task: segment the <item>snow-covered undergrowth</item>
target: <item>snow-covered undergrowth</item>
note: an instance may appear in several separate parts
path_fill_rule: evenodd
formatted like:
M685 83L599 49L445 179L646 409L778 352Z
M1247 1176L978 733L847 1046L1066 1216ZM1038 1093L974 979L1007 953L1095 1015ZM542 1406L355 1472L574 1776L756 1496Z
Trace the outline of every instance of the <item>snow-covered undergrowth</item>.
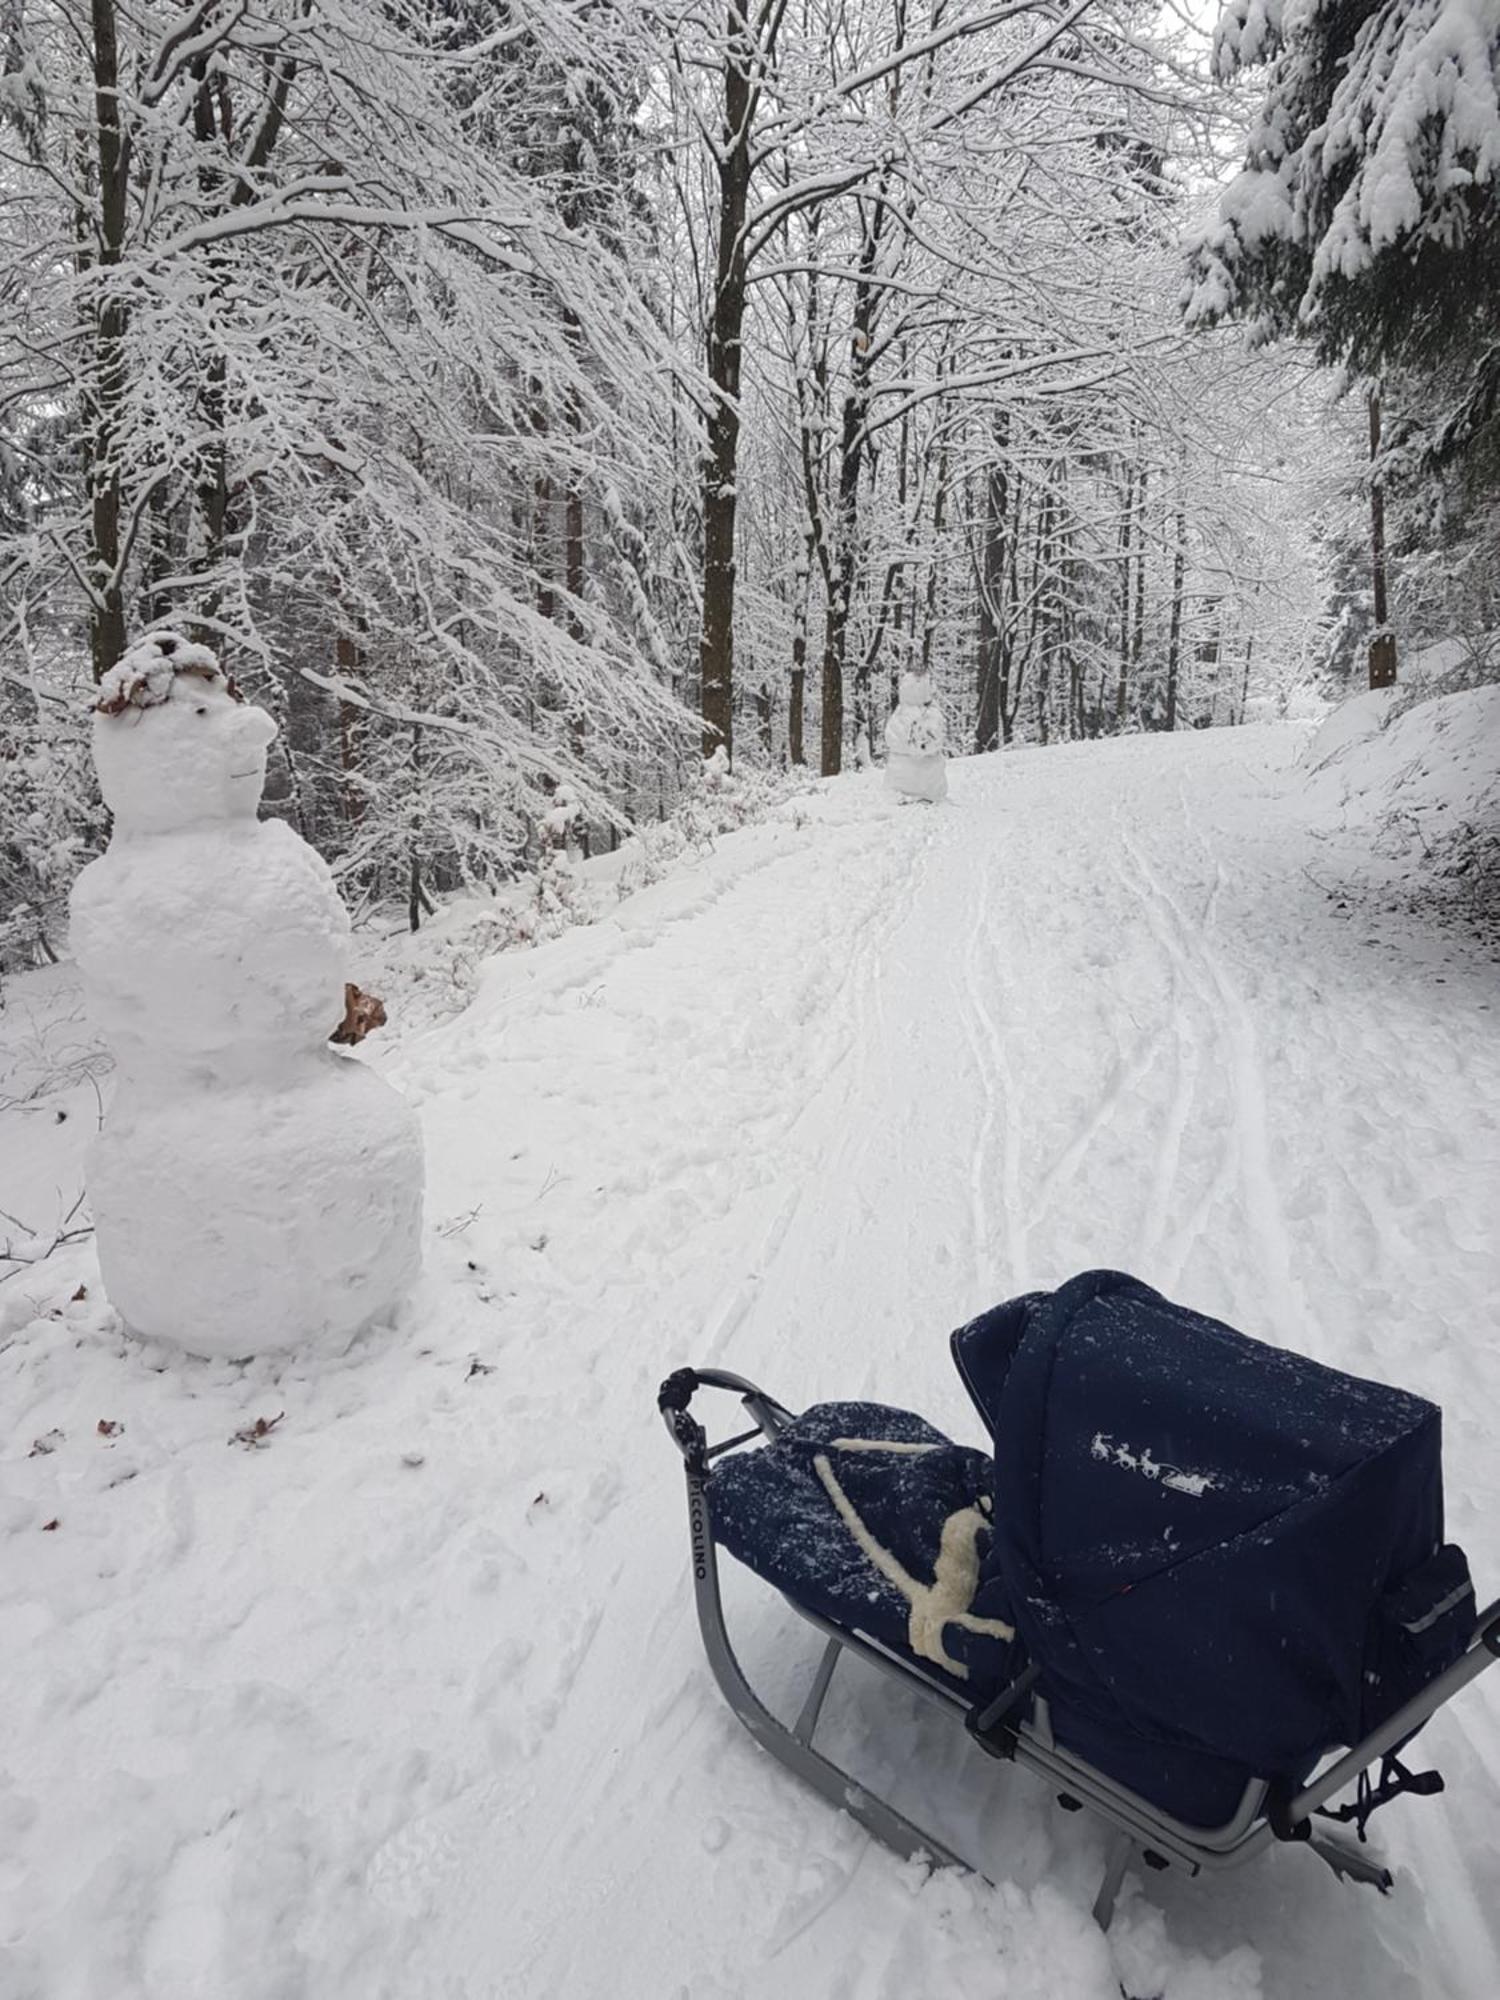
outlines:
M723 836L776 817L795 825L816 783L805 773L770 773L749 768L730 774L711 762L701 782L660 822L646 822L612 849L586 856L564 845L543 856L540 866L493 893L457 893L441 898L436 911L415 934L397 912L379 908L365 913L355 929L356 978L385 1001L392 1039L451 1016L472 1000L487 962L499 953L530 950L575 927L603 920L622 901L674 873L691 872L708 859Z
M1312 737L1307 752L1309 793L1319 811L1344 834L1362 836L1387 883L1436 896L1489 927L1500 917L1500 686L1494 652L1451 640L1417 657L1408 681L1390 689L1361 692L1333 711Z
M1492 968L1479 946L1410 915L1356 925L1321 893L1316 873L1358 874L1366 836L1329 824L1305 789L1300 730L1263 727L1075 745L954 763L949 806L897 805L874 773L821 786L791 811L727 836L548 944L488 960L459 1016L362 1045L421 1111L430 1175L426 1277L402 1320L333 1363L183 1363L121 1335L81 1240L0 1283L0 1993L4 2000L514 2000L1116 2000L1119 1989L1196 2000L1346 1993L1368 2000L1489 2000L1500 1987L1500 1671L1465 1694L1421 1739L1450 1793L1393 1807L1376 1825L1399 1877L1389 1903L1342 1886L1303 1851L1278 1850L1223 1880L1134 1883L1107 1942L1088 1921L1103 1836L856 1665L830 1698L831 1749L985 1867L1000 1886L900 1867L758 1753L711 1688L692 1621L681 1474L654 1412L656 1382L684 1361L735 1367L795 1404L837 1394L912 1404L960 1439L979 1441L945 1335L979 1307L1093 1264L1119 1265L1251 1332L1429 1395L1445 1407L1449 1525L1489 1597L1500 1579L1500 1359L1493 1340L1500 1085ZM0 1114L0 1205L41 1216L97 1113L86 1074ZM794 1713L818 1642L740 1576L728 1604L744 1663ZM12 983L0 1026L33 1049L84 1043L62 966Z

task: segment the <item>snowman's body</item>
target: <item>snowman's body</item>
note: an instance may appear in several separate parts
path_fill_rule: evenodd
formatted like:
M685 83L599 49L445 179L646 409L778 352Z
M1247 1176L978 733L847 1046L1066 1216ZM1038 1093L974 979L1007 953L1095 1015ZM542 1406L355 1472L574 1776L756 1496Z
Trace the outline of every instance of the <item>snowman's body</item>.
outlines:
M286 826L255 819L274 725L265 711L238 703L208 653L161 634L134 650L101 688L94 752L115 828L109 851L82 872L72 896L72 938L94 1016L116 1055L119 1081L109 1117L90 1154L88 1175L105 1289L129 1326L199 1353L239 1357L316 1342L339 1344L396 1306L415 1275L420 1255L422 1156L415 1118L400 1097L360 1060L330 1050L326 1039L343 1014L349 921L325 863Z
M947 797L945 744L946 729L929 674L902 674L899 704L890 716L886 729L886 784L903 796L939 802Z

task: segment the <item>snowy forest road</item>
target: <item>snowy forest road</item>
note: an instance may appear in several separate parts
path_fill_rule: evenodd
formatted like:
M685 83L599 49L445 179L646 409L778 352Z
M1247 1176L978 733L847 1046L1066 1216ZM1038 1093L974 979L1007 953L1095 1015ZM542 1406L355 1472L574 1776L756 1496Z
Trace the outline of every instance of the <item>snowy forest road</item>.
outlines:
M609 1378L608 1409L648 1409L656 1375L685 1360L730 1365L796 1404L834 1394L909 1402L966 1437L975 1429L945 1351L947 1329L998 1298L1096 1264L1122 1266L1256 1333L1435 1394L1448 1406L1454 1524L1488 1577L1500 1570L1492 1443L1500 1417L1500 1366L1474 1366L1492 1280L1499 1059L1482 969L1458 970L1409 933L1377 937L1313 879L1315 847L1296 818L1295 732L1267 730L1070 747L956 766L949 809L890 808L868 780L838 795L853 819L738 881L720 902L619 960L584 1018L554 1020L536 1066L586 1123L596 1010L640 1026L611 1056L638 1101L599 1153L624 1152L632 1179L601 1181L612 1285L635 1263L641 1291L555 1338ZM512 1883L527 1992L725 1993L1084 1992L1101 1979L1086 1929L1063 1944L1042 1882L1059 1871L1081 1908L1098 1843L1031 1793L998 1805L991 1779L871 1686L854 1690L886 1721L887 1746L849 1720L855 1768L914 1789L916 1808L1034 1900L950 1917L940 1887L894 1918L892 1868L756 1757L706 1681L688 1605L677 1479L633 1432L606 1452L635 1528L605 1514L621 1563L585 1673L569 1696L596 1719L536 1754L560 1778L556 1836L516 1879L513 1842L477 1830L506 1787L467 1808L474 1851L443 1898L474 1903L467 1977L501 1941L479 1906L480 1872ZM1428 1847L1466 1826L1479 1859L1407 1881L1397 1924L1282 1855L1235 1882L1165 1891L1179 1948L1212 1958L1255 1939L1270 1992L1481 1993L1500 1975L1492 1917L1500 1874L1484 1828L1500 1799L1495 1764L1442 1726L1459 1782L1443 1829L1412 1813L1395 1834ZM775 1604L744 1589L745 1651L794 1700L811 1645ZM1073 1952L1074 1984L1024 1978L1027 1926L1040 1927L1039 1964ZM515 1117L503 1075L485 1079L497 1122ZM557 1912L581 1893L594 1914L581 1925ZM957 1969L936 1970L950 1932Z
M1500 1052L1486 952L1340 888L1359 854L1306 823L1294 730L1266 727L1057 747L955 764L948 807L895 806L872 776L838 781L549 947L494 960L471 1008L387 1061L425 1117L433 1231L425 1288L394 1342L371 1341L335 1367L158 1374L125 1342L77 1347L28 1330L0 1350L0 1382L28 1437L108 1411L138 1455L129 1483L71 1470L64 1452L0 1463L23 1562L0 1585L25 1614L0 1678L25 1731L0 1816L17 1859L0 1878L2 2000L283 2000L910 2000L1113 2000L1120 1984L1181 2000L1357 1994L1364 2000L1476 2000L1500 1990L1500 1687L1482 1681L1422 1738L1452 1789L1376 1822L1399 1878L1387 1903L1338 1883L1303 1853L1279 1851L1218 1882L1159 1877L1128 1892L1108 1942L1088 1922L1102 1836L858 1667L841 1668L828 1718L837 1751L1001 1883L902 1868L760 1755L716 1696L692 1624L681 1478L653 1409L657 1380L680 1363L722 1363L796 1404L847 1395L912 1405L962 1439L979 1440L947 1351L948 1329L1005 1295L1112 1264L1261 1336L1431 1395L1445 1407L1450 1533L1468 1547L1482 1595L1500 1587L1500 1350L1494 1330ZM727 1597L741 1657L785 1708L800 1699L817 1643L773 1598L736 1574ZM226 1432L285 1408L265 1450L225 1452ZM66 1517L75 1539L29 1532L39 1506Z

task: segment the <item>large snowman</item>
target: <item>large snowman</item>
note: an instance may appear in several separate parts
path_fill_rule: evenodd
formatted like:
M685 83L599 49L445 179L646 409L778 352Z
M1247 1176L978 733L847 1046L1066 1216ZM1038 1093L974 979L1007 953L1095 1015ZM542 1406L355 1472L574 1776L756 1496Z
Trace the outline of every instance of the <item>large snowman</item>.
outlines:
M885 734L887 752L886 785L902 795L938 803L947 797L945 745L945 724L930 674L905 672L900 679L898 705L889 718Z
M93 1015L116 1055L119 1087L86 1166L105 1290L129 1327L199 1354L240 1357L312 1343L337 1347L397 1306L419 1268L423 1170L417 1121L397 1093L359 1060L327 1046L344 1010L349 921L326 864L283 822L257 820L274 720L240 700L210 652L168 632L138 643L100 685L92 739L102 792L115 821L110 849L81 873L72 895L72 939Z

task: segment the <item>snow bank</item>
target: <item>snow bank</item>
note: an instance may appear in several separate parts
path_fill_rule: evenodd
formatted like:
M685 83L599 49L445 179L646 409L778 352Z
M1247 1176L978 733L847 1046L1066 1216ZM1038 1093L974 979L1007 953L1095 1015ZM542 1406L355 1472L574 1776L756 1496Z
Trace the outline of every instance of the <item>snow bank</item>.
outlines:
M1363 690L1323 713L1322 724L1310 739L1303 760L1314 771L1328 765L1352 744L1367 741L1417 704L1490 684L1500 678L1495 666L1500 634L1481 638L1451 636L1401 657L1399 683L1388 688Z
M1332 710L1309 740L1304 759L1312 770L1322 769L1354 744L1365 742L1386 727L1397 690L1393 688L1372 689L1351 698Z
M1442 681L1469 684L1484 677L1486 658L1493 653L1499 635L1477 640L1459 636L1451 636L1423 648L1400 662L1400 677L1410 693L1412 683L1427 685ZM1456 686L1443 691L1457 691Z
M1398 689L1370 691L1341 706L1316 734L1309 749L1309 789L1314 803L1348 830L1369 829L1375 852L1394 860L1418 848L1425 859L1446 864L1483 863L1484 851L1500 841L1500 685L1491 684L1431 698L1401 709Z

